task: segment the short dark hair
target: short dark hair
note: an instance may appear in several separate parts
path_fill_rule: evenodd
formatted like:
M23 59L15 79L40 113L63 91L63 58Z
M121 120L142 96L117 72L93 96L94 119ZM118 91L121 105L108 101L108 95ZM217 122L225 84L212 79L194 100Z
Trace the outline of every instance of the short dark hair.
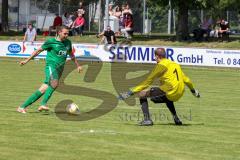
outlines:
M70 30L69 29L67 26L57 26L56 28L56 32L58 35L58 32L62 31L64 29Z
M155 51L155 55L159 57L166 58L166 52L164 48L157 48Z

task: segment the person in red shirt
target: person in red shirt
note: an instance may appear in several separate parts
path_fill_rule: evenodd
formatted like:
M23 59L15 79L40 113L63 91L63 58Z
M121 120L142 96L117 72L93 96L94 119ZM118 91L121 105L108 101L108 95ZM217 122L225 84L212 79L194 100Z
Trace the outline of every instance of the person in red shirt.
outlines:
M131 34L133 31L133 19L131 14L128 14L126 20L124 22L124 29L121 29L121 31L127 39L131 39L132 38Z
M53 27L62 26L62 19L57 13L53 23Z
M62 26L62 18L58 15L60 14L56 14L56 17L54 19L53 26L50 26L49 28L49 32L50 36L52 32L53 31L54 29L55 31L58 26Z
M73 34L76 35L80 34L81 37L83 34L84 27L85 23L85 20L83 16L81 15L83 14L78 13L78 16L73 23L72 27L73 31Z

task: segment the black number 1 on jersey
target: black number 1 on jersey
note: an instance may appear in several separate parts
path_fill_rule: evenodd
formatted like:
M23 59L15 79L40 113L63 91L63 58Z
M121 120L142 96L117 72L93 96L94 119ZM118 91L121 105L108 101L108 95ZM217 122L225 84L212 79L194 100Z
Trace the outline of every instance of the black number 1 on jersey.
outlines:
M177 69L175 69L173 73L175 73L178 81L179 81L179 79Z

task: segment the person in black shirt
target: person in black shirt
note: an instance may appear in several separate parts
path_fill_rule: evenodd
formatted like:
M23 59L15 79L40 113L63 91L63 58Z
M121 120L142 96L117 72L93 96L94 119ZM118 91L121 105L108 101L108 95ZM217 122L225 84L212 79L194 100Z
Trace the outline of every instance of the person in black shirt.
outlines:
M110 26L107 26L107 30L106 30L98 35L98 37L102 37L101 42L102 44L104 42L108 44L116 44L117 42L115 35L116 34L112 31Z
M219 37L223 37L223 35L225 35L229 34L229 23L223 19L222 19L219 24L220 28L219 27L218 33Z

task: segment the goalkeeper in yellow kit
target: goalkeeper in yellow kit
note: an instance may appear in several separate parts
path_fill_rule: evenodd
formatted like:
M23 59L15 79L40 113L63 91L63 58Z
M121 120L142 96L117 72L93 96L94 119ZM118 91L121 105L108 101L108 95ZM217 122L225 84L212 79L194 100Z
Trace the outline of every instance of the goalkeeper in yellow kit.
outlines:
M179 64L167 59L166 57L166 53L164 48L159 48L155 50L155 59L157 63L156 67L153 70L146 80L141 83L135 87L130 89L128 92L119 94L119 99L123 100L127 98L136 93L138 93L140 100L141 107L144 116L144 120L138 124L144 126L153 125L150 115L148 107L148 102L147 98L149 98L155 103L165 103L173 116L174 121L176 125L182 125L181 121L178 117L174 106L174 102L180 99L184 92L185 84L186 84L194 96L198 98L201 96L198 91L194 89L193 84L189 78L184 74ZM152 83L157 77L160 83L159 87L154 87L147 89Z

